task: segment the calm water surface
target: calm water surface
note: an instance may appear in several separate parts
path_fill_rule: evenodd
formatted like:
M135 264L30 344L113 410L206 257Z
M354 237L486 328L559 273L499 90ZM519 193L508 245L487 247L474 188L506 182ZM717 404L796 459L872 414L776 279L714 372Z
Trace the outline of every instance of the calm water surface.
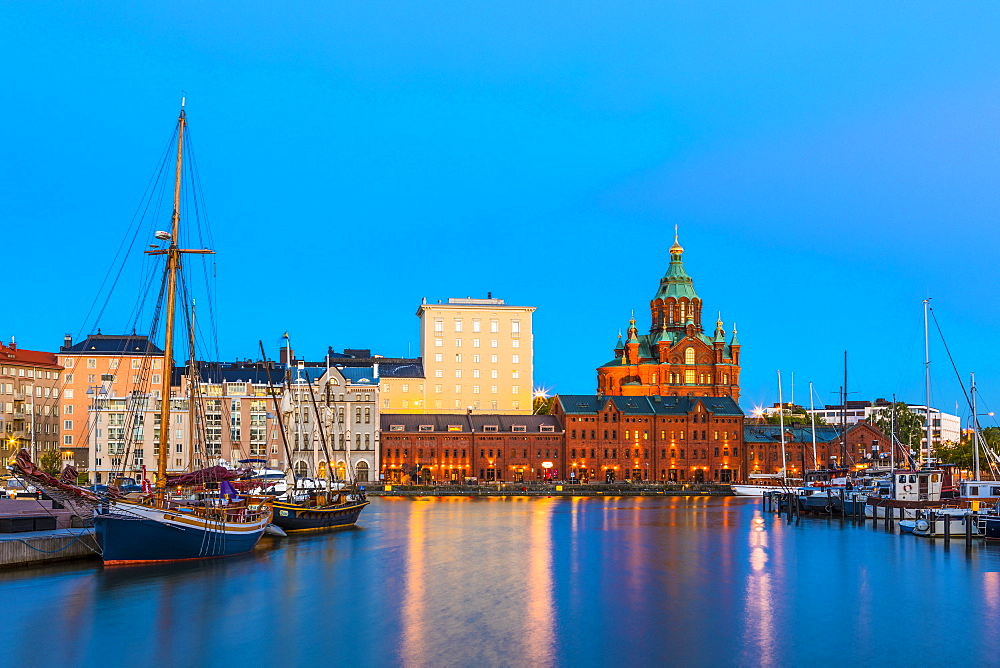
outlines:
M838 663L893 665L1000 665L1000 544L966 550L961 540L950 545L822 519L789 524L772 514L761 515L755 500L734 498L648 498L375 499L354 531L265 541L253 554L226 560L105 569L89 561L0 574L8 665L103 665L107 664L301 666L322 661L334 665L555 665L804 666Z

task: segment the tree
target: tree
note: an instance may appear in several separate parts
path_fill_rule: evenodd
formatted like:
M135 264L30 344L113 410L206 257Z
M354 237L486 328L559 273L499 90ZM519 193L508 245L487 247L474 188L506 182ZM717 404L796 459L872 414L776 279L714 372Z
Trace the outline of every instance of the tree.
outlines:
M769 413L764 416L765 421L770 424L780 424L783 419L785 425L789 425L793 423L812 424L812 417L803 406L786 404L783 418L777 413ZM827 423L823 417L816 415L815 422L817 426L826 425Z
M972 470L974 466L974 453L975 443L971 432L964 433L959 443L945 442L935 448L935 454L942 462L954 464L965 470ZM989 427L981 430L981 435L986 446L995 453L1000 451L1000 427ZM980 469L988 469L990 459L985 452L980 451Z
M59 475L61 471L62 458L60 450L46 450L41 454L39 464L41 469L47 474L55 476Z
M555 397L536 396L533 401L533 414L538 415L549 415L552 407L554 403Z
M894 425L896 438L904 448L915 451L919 449L921 440L924 436L924 419L909 409L905 403L897 402L872 413L870 421L877 428L891 438L891 433Z

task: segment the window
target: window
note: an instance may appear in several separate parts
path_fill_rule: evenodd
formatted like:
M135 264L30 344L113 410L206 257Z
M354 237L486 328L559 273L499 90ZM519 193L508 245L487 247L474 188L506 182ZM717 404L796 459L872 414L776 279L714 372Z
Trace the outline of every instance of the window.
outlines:
M455 362L457 363L461 363L462 361L462 355L463 354L459 353L455 355Z
M435 347L441 347L443 346L443 342L442 339L438 338L439 339L435 339Z
M132 359L131 362L131 367L134 371L141 368L141 359ZM88 363L88 368L94 368L92 367L91 367Z
M443 334L444 327L443 324L443 319L437 318L434 322L434 332L437 336L437 334Z
M511 330L512 334L517 335L520 333L520 320L511 320Z
M478 338L474 338L473 341L473 347L475 348L479 348L480 346L480 339Z
M512 432L519 433L527 432L526 431L526 426L524 425L513 425L511 428Z
M498 340L496 339L491 339L490 342L492 348L497 348L498 346Z
M457 347L461 347L462 345L462 339L458 338L459 339L455 339L454 346Z
M480 319L478 318L473 318L472 323L472 332L477 333L481 331L480 326Z
M454 322L454 331L457 332L462 332L463 330L462 320L460 319L455 319Z
M455 390L454 390L456 394L461 394L462 390L462 385L460 384L456 384L455 386Z
M418 431L423 432L432 432L433 430L433 425L419 425L418 430Z
M494 319L491 319L490 324L490 332L493 333L498 333L499 331L499 324L498 320Z
M491 378L493 378L495 379L499 377L498 372L498 370L494 369L490 371L491 375Z
M443 385L439 384L435 384L435 393L439 393L443 392Z
M696 372L693 370L687 370L684 372L685 378L685 384L695 384L696 376ZM693 350L689 348L688 350Z
M71 435L64 435L63 440L63 444L66 445L72 445L73 443L73 436Z
M512 363L514 364L518 364L520 360L519 361L519 356L518 354L514 354L513 356L512 354Z
M484 432L498 432L499 430L499 426L497 425L486 425L482 428Z
M439 363L443 361L443 355L440 353L436 353L435 356L435 362L439 362Z
M492 386L491 387L491 394L497 394L498 392L498 386L494 385Z
M66 430L72 430L73 428L73 421L71 420L64 420L63 425L63 429Z
M513 370L512 373L512 378L515 379L519 379L519 371L517 370Z
M519 385L513 385L511 390L512 394L519 394Z
M540 427L540 431L543 432L554 432L555 430L554 426L552 425L541 425Z
M479 378L480 376L480 370L478 369L474 369L473 372L473 378Z
M435 373L435 377L439 378L443 377L443 370L441 369L436 369L434 373Z
M455 378L461 378L462 376L462 370L460 369L456 369L455 372Z
M491 355L491 363L498 363L498 355Z
M409 385L404 383L402 386L402 392L407 393L409 390Z
M480 392L480 385L474 385L473 388L473 394L479 394Z
M695 364L695 350L692 346L685 349L685 359L684 364Z
M519 348L520 346L520 340L516 339L515 339L511 341L511 346L514 348Z

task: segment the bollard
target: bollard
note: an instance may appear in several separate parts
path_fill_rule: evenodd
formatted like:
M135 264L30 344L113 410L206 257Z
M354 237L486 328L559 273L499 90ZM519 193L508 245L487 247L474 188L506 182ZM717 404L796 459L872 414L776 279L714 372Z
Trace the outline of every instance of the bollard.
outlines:
M965 519L965 543L967 548L971 548L972 544L972 523L974 516L970 515L966 515L964 519Z
M951 516L946 513L942 513L943 523L944 521L944 540L946 545L950 544L950 520Z

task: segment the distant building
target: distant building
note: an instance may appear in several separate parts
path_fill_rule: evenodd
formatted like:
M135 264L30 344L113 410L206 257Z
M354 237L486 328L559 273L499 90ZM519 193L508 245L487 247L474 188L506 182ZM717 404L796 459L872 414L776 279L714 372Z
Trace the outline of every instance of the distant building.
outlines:
M348 366L315 367L303 363L292 366L288 388L280 405L292 459L290 466L296 478L326 478L330 471L335 480L371 481L379 469L379 388L378 365L370 367Z
M805 412L813 413L819 418L823 418L829 425L844 425L846 415L846 424L851 425L863 420L870 421L875 415L888 413L892 402L881 397L873 401L850 401L840 405L826 405L822 408ZM959 442L961 437L961 419L958 415L948 414L936 408L930 407L932 445L936 446L944 442ZM907 404L908 409L916 414L922 421L926 421L927 407L922 404ZM926 434L918 444L908 444L915 449L920 445L926 448Z
M878 464L888 465L892 457L889 437L869 423L863 421L849 426L845 437L841 427L824 425L815 428L815 454L813 448L814 433L810 425L789 423L785 425L785 458L783 463L781 443L781 425L745 423L743 430L744 454L741 469L749 473L780 474L786 465L789 477L800 477L803 471L821 468L834 468L840 466L866 466ZM898 464L904 455L898 448L895 455ZM846 450L842 445L842 438L846 438Z
M495 414L528 414L532 413L533 363L532 317L535 307L507 305L504 300L490 297L485 299L451 298L444 304L422 303L416 312L420 322L420 349L426 380L418 382L419 392L413 394L414 384L402 379L383 385L383 399L390 402L389 412L432 413L451 413L470 409Z
M720 314L713 336L706 335L702 323L702 300L695 291L692 278L686 273L682 260L683 249L675 237L669 267L650 303L651 327L648 334L639 334L634 316L630 319L624 343L620 331L613 359L597 369L598 393L607 396L685 396L730 397L735 401L739 399L740 347L734 326L731 338L727 341Z
M5 462L22 448L27 449L36 461L41 452L60 448L60 392L62 385L61 375L63 370L55 353L24 349L17 346L13 339L9 345L0 344L0 439L0 452Z
M495 414L479 414L469 411L451 414L381 414L382 439L381 444L382 480L391 483L460 483L469 478L485 481L517 482L552 479L569 479L564 450L564 431L560 420L554 416Z

